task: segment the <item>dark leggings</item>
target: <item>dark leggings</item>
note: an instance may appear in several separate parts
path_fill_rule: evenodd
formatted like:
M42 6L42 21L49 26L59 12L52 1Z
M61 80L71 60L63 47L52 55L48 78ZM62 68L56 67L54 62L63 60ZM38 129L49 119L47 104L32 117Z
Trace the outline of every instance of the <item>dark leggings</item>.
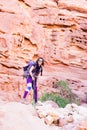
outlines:
M36 104L37 100L37 79L36 77L34 81L32 81L33 94L33 97Z

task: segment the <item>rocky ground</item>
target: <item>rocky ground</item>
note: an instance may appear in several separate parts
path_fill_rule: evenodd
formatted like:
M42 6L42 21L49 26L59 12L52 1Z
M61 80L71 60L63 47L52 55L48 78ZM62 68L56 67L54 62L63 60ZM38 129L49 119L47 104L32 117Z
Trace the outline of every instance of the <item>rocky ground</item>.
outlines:
M27 105L22 104L18 102L11 102L7 103L9 102L0 101L0 130L22 130L29 129L34 130L38 129L39 130L39 129L44 130L52 130L54 128L55 130L58 128L54 126L51 126L53 127L47 125L43 122L44 121L40 119L36 116L36 112L34 108L31 104Z
M26 105L19 102L12 102L0 101L0 130L21 130L30 129L34 130L38 129L45 130L80 130L87 130L87 108L82 106L78 106L75 104L68 104L64 109L62 108L58 108L58 106L54 103L51 101L43 103L39 102L36 107L31 104ZM68 114L71 113L71 115Z

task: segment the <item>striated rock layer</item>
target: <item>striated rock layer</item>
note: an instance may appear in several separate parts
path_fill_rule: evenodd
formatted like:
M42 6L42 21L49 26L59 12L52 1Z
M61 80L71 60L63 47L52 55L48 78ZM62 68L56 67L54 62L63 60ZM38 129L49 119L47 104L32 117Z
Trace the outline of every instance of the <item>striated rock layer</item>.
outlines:
M71 84L75 84L74 87L78 87L78 91L75 91L76 94L79 93L79 95L84 96L84 94L87 90L87 34L87 0L72 0L74 1L66 0L11 0L9 3L8 0L0 0L0 89L5 91L9 93L12 92L14 96L8 98L11 99L14 97L21 97L26 84L24 79L22 77L23 72L22 68L30 59L36 60L37 57L40 56L44 57L45 61L45 65L44 70L43 77L40 77L39 82L39 88L40 90L47 87L51 87L53 82L60 79L68 80Z

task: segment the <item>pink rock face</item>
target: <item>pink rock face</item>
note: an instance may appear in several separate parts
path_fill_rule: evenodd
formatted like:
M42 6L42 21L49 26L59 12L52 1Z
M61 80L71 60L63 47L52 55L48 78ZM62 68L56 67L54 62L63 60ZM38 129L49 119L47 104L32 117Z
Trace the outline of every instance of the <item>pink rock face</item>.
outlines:
M12 92L18 94L14 96L18 96L21 97L26 85L25 81L22 77L23 72L22 67L25 66L28 61L32 59L36 60L38 56L42 56L45 60L45 64L43 77L40 77L39 82L38 89L43 90L47 87L51 87L53 81L59 80L59 79L79 81L77 86L79 85L83 85L83 87L78 88L79 92L83 92L82 97L85 91L85 87L87 87L87 5L87 0L73 0L73 4L71 0L58 0L60 1L54 0L44 0L46 1L40 0L28 0L20 1L12 0L9 2L6 0L0 0L0 90L3 90L7 92L11 91Z

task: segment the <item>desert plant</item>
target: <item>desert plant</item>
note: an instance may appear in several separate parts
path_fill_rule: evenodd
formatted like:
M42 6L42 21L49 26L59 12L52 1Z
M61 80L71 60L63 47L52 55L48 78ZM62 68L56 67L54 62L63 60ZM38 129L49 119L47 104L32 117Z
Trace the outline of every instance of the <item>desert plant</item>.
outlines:
M49 100L51 100L58 104L59 107L63 107L64 108L69 102L69 100L64 98L59 95L50 93L45 93L41 95L43 96L39 99L43 102Z
M56 86L61 86L63 90L66 90L68 85L69 84L65 81L61 80L56 83L58 85Z
M62 97L68 99L71 103L73 96L72 92L68 85L67 81L66 81L61 80L56 83L58 89L60 89L60 94Z
M52 100L53 101L58 104L59 107L64 107L68 104L73 102L79 105L80 104L80 100L78 99L77 101L77 98L75 99L73 94L70 88L69 87L68 83L66 82L68 81L65 81L61 80L56 83L57 88L55 89L59 89L60 92L58 94L58 92L54 94L52 93L45 93L41 95L43 96L39 99L42 101Z

